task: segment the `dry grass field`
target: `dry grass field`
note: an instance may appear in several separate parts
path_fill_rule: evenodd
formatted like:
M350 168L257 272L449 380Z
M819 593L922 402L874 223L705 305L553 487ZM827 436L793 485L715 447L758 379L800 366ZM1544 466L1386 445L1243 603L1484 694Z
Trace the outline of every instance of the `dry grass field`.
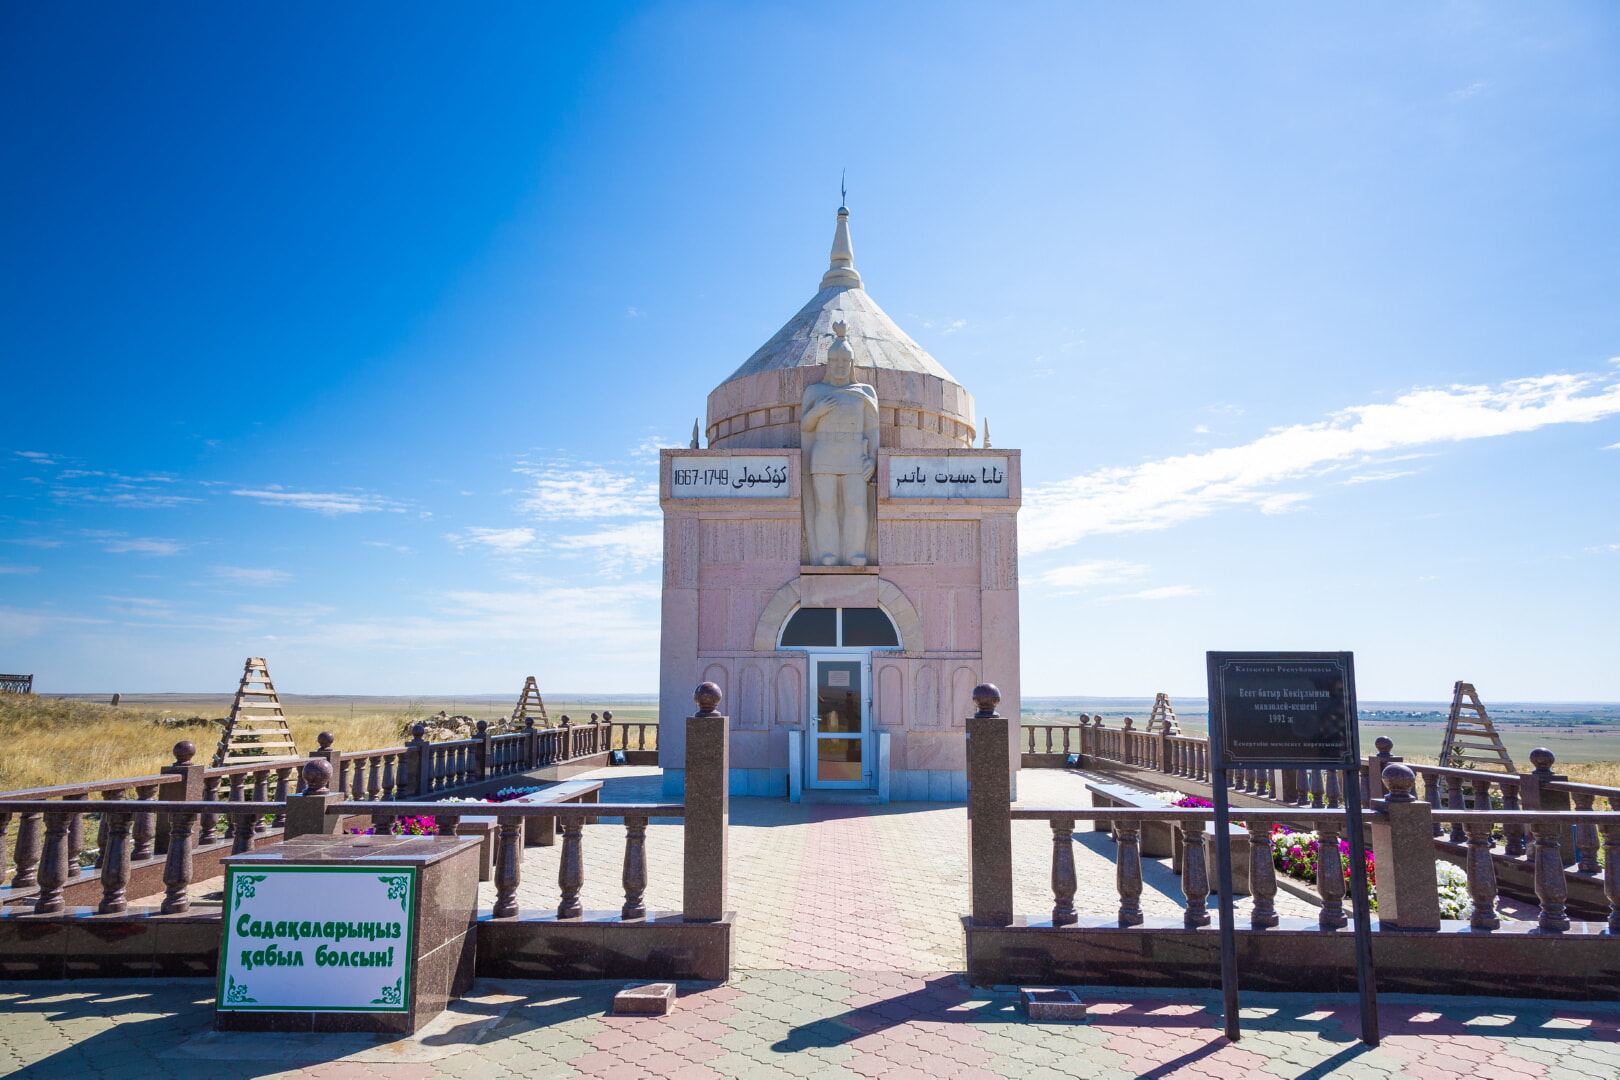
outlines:
M230 695L125 695L119 707L81 699L3 694L0 703L0 791L151 774L172 761L172 746L181 739L191 739L197 746L197 761L209 762L221 729L214 719L229 713ZM510 703L422 698L303 698L285 694L282 702L300 752L315 749L319 732L332 731L336 749L364 750L402 745L406 725L443 711L492 720L510 713ZM636 722L656 720L656 710L648 705L603 703L578 705L560 702L547 708L554 722L564 711L576 719L587 719L592 711L612 710L617 720Z

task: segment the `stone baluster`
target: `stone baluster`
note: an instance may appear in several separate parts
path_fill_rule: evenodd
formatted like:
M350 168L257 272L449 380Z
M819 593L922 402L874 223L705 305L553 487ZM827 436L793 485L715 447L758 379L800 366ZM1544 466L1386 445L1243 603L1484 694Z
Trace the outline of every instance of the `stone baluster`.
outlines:
M1252 908L1250 919L1251 927L1259 929L1277 926L1279 921L1275 906L1277 888L1271 838L1273 822L1252 818L1245 821L1249 836L1249 871Z
M180 914L189 910L190 903L187 891L192 879L193 869L192 836L199 816L195 813L171 813L169 841L163 877L166 892L160 910L164 914ZM237 832L251 845L252 830L239 827Z
M647 884L647 868L645 848L646 833L649 819L645 816L625 816L624 821L626 829L626 842L622 881L625 897L625 901L621 909L621 918L626 920L643 919L647 916L644 897Z
M245 786L246 776L242 773L232 773L229 778L230 792L227 802L238 803L245 801ZM237 836L240 827L241 815L228 812L226 816L227 824L225 838L234 840Z
M104 843L101 874L103 894L98 909L99 914L115 914L124 912L127 908L126 890L130 875L132 816L126 813L106 813L102 815L108 826ZM107 795L121 796L123 792L112 792Z
M232 849L232 855L250 853L253 849L258 814L244 812L230 815Z
M0 885L5 882L8 870L9 848L8 844L9 828L13 814L0 809Z
M1115 821L1114 834L1117 846L1116 857L1116 881L1120 899L1118 925L1123 927L1141 924L1144 918L1140 901L1143 885L1140 851L1140 823L1133 821Z
M209 843L217 839L218 827L218 815L211 812L200 815L199 824L199 843ZM209 802L217 802L221 778L217 776L205 776L203 783L203 800Z
M1456 776L1448 775L1445 779L1447 810L1464 810L1464 778ZM1461 819L1454 819L1450 822L1449 841L1455 844L1463 843L1466 839L1466 833Z
M1325 770L1325 792L1328 809L1338 809L1343 807L1342 777L1338 770Z
M132 836L132 860L145 860L153 857L156 828L156 813L139 813L134 816ZM158 785L139 785L137 789L137 800L149 802L156 800L159 789Z
M1207 907L1210 886L1207 861L1204 818L1195 818L1180 821L1182 840L1182 888L1186 901L1184 916L1185 927L1194 928L1209 925L1211 920Z
M1496 911L1498 887L1491 851L1492 823L1488 821L1470 820L1464 824L1468 848L1465 866L1473 909L1470 921L1471 927L1476 930L1491 930L1499 928L1501 923Z
M274 800L283 804L282 809L275 813L270 824L272 828L284 828L286 821L285 802L293 790L295 766L288 765L276 768L276 782L274 792Z
M1432 809L1443 805L1443 800L1439 773L1431 770L1424 770L1420 773L1423 784L1423 799ZM1436 817L1432 823L1433 836L1438 837L1442 835L1442 827L1441 820Z
M1061 742L1062 746L1061 753L1066 756L1071 753L1071 731L1070 726L1066 725L1061 728Z
M1600 826L1603 840L1605 869L1604 876L1604 893L1609 905L1608 927L1611 934L1620 934L1620 822L1605 822ZM1611 809L1615 808L1616 799L1611 797L1610 802Z
M1298 804L1300 796L1300 781L1301 771L1296 769L1283 769L1281 777L1280 801L1289 804Z
M1580 823L1574 826L1574 839L1577 851L1577 872L1584 874L1596 874L1600 868L1598 857L1598 826L1593 823ZM1571 795L1574 811L1591 811L1594 807L1594 793L1575 791Z
M397 787L397 766L401 756L397 754L389 754L384 756L384 762L381 780L380 799L394 799L398 798Z
M1539 927L1545 931L1560 932L1570 929L1570 921L1567 915L1567 884L1563 871L1564 861L1560 846L1560 836L1564 828L1555 820L1543 819L1532 824L1534 839L1534 878L1535 890L1540 904Z
M269 779L272 771L268 769L258 769L253 774L253 789L252 798L254 802L264 802L269 801ZM262 814L255 814L249 819L253 835L268 833L269 827Z
M1473 810L1492 810L1491 789L1494 778L1490 776L1480 776L1472 779L1470 783L1471 789L1471 804ZM1494 839L1488 833L1488 839L1494 848Z
M646 735L648 725L644 723L637 725L638 734L637 735L637 749L645 751Z
M43 814L26 812L18 815L18 833L15 850L15 871L10 885L14 889L33 887L38 883L38 871L43 845Z
M44 816L44 827L42 852L38 866L37 879L39 890L33 909L36 914L60 912L64 909L63 889L67 876L69 814L64 812L47 812Z
M79 856L84 854L84 814L68 814L68 881L79 877ZM89 793L82 792L74 798L89 798Z
M346 794L348 801L360 802L366 800L367 788L367 758L356 756L343 762L344 766L350 770L347 776L347 784L338 788Z
M1506 823L1503 827L1504 841L1503 852L1508 856L1517 858L1526 856L1526 826L1521 823ZM1504 811L1516 811L1521 808L1520 785L1515 781L1503 780L1501 784Z
M1054 900L1052 922L1054 926L1070 925L1078 921L1074 900L1077 887L1077 878L1073 847L1073 836L1075 820L1071 818L1052 818L1050 822L1053 844L1051 877Z
M520 884L521 874L523 819L516 815L500 815L498 819L494 874L497 897L492 910L493 918L505 918L517 916L519 909L516 894Z
M1349 921L1344 907L1347 885L1344 870L1344 857L1341 851L1340 822L1338 818L1327 818L1314 822L1318 837L1318 857L1317 890L1322 905L1318 918L1320 929L1331 930L1345 927Z
M383 794L383 780L382 776L384 755L372 755L367 762L367 773L366 796L369 801L379 801Z
M559 883L561 897L557 911L558 918L579 918L583 911L579 895L583 885L583 868L582 843L583 821L578 816L558 820L564 837L559 864Z

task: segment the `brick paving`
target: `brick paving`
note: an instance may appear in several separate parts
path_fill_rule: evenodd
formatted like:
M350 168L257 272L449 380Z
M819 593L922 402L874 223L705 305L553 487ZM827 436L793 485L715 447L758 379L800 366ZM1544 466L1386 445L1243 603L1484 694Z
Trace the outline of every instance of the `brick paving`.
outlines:
M485 982L412 1040L212 1033L212 985L204 981L0 983L0 1074L32 1077L383 1078L387 1080L619 1077L1035 1078L1416 1077L1426 1080L1620 1077L1620 1005L1486 998L1387 996L1381 1001L1382 1046L1361 1046L1354 1000L1342 995L1245 994L1243 1041L1225 1042L1216 993L1083 988L1092 1015L1086 1023L1028 1023L1010 994L963 986L959 914L966 905L966 820L961 805L794 806L778 800L733 800L731 896L738 913L734 978L724 986L684 985L676 1011L663 1019L606 1016L617 983ZM1050 831L1037 822L1015 824L1016 907L1035 916L1049 911ZM622 834L612 822L586 829L586 906L617 909ZM1114 909L1112 843L1088 832L1077 846L1082 912L1106 915ZM681 852L679 827L655 824L649 828L649 907L678 908ZM527 850L520 902L537 911L556 904L557 848ZM1023 774L1020 795L1029 803L1081 804L1085 792L1075 777L1056 772ZM1144 907L1150 915L1177 915L1180 883L1160 861L1145 860ZM606 771L605 800L657 798L655 771ZM1304 901L1279 895L1284 914L1310 914Z

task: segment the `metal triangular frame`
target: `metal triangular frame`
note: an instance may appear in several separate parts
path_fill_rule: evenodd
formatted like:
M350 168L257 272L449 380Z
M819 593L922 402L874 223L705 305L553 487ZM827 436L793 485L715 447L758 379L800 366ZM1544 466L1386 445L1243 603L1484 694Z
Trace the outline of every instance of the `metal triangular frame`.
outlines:
M263 658L247 658L235 698L213 758L212 767L299 757L292 733Z
M1440 756L1440 765L1444 767L1463 768L1498 767L1509 773L1517 772L1509 754L1473 685L1462 680L1454 684L1454 694Z

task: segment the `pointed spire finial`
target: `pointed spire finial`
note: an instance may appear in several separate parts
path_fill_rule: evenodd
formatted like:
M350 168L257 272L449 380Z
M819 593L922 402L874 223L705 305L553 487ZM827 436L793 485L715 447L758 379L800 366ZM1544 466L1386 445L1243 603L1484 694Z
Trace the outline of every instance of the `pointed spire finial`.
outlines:
M983 424L983 430L982 449L992 449L990 434L990 429L988 419L984 417Z
M853 269L853 255L848 224L849 212L846 206L841 205L838 210L837 220L829 267L821 282L820 288L862 288L862 281L859 273Z
M700 449L700 435L699 420L695 417L691 438L689 445L689 449L695 450Z

